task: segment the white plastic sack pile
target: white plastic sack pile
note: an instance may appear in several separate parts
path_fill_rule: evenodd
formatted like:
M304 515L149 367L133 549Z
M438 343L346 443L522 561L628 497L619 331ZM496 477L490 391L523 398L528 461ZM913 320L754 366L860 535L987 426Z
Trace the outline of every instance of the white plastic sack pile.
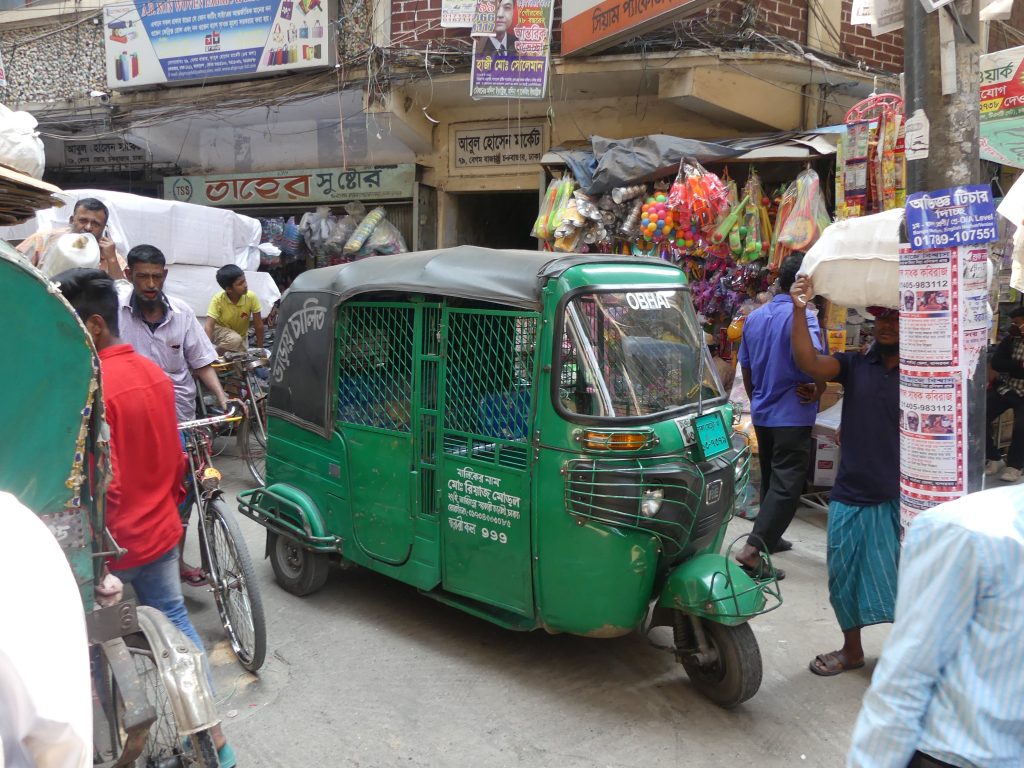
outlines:
M42 179L45 163L45 155L44 146L36 130L38 123L30 113L21 111L15 112L0 103L0 163L38 179Z
M899 232L904 210L899 208L893 210L834 223L825 229L819 239L806 253L801 272L812 277L815 293L845 307L881 306L895 308L899 307Z
M84 198L94 197L105 203L111 211L107 227L119 253L126 254L130 248L140 244L154 245L164 253L168 264L192 264L219 268L227 264L236 264L244 270L257 270L260 262L259 244L262 228L257 220L228 210L113 191L94 189L68 190L57 196L68 202L66 206L39 211L34 219L20 226L0 228L0 237L14 241L23 239L37 231L67 226L75 203Z

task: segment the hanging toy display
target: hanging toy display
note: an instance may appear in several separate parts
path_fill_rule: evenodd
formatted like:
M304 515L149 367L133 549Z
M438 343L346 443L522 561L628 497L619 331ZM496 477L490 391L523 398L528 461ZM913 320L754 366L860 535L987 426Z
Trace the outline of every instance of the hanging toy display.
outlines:
M672 182L622 184L599 196L584 193L569 173L550 181L531 234L540 240L544 249L562 252L613 253L660 258L679 266L689 277L694 305L711 329L729 342L727 327L742 306L750 307L769 288L784 257L793 251L807 249L830 222L817 173L807 168L790 184L780 186L776 194L768 194L757 170L750 166L740 187L726 167L718 177L694 158L682 158ZM889 176L879 176L887 193Z

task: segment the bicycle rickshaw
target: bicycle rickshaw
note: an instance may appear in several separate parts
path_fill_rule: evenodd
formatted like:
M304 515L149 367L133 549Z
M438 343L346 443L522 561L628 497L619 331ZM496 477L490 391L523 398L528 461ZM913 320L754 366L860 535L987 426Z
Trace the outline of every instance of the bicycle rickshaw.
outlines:
M87 331L59 291L6 242L0 240L0 305L6 309L7 327L0 350L6 360L17 362L15 371L7 378L5 396L0 399L0 423L13 438L0 443L0 489L10 492L44 521L64 550L80 589L93 660L96 711L94 748L95 764L106 766L191 765L210 768L219 764L209 729L219 721L200 654L160 611L126 602L103 608L96 607L94 593L104 558L122 552L104 525L104 490L110 477L98 358Z
M278 584L298 595L322 586L331 560L357 564L409 584L435 599L510 629L612 637L655 626L672 627L675 654L697 689L724 707L750 699L761 682L761 657L747 620L781 603L774 578L754 582L722 549L739 484L744 483L750 448L732 429L733 415L705 347L683 272L655 259L492 250L468 247L374 258L303 273L282 300L268 399L267 486L240 493L240 510L268 529L268 552Z

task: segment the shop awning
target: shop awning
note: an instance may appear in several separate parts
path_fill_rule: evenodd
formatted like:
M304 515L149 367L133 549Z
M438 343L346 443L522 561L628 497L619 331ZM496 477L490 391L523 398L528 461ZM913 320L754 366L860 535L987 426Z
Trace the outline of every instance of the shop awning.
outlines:
M661 135L652 135L621 140L593 137L591 150L569 149L552 149L542 160L542 164L566 164L584 191L591 195L603 194L618 186L652 181L669 175L677 169L681 158L692 157L701 162L731 161L807 160L836 153L837 137L845 129L839 125L806 132L788 132L741 138L706 141Z

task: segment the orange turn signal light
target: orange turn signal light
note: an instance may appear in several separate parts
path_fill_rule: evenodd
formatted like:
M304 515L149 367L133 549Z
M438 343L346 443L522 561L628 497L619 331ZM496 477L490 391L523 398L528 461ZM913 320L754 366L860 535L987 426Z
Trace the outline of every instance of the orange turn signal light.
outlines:
M652 435L646 432L607 432L591 430L585 430L582 436L582 444L585 449L590 450L632 451L644 449L651 443Z

